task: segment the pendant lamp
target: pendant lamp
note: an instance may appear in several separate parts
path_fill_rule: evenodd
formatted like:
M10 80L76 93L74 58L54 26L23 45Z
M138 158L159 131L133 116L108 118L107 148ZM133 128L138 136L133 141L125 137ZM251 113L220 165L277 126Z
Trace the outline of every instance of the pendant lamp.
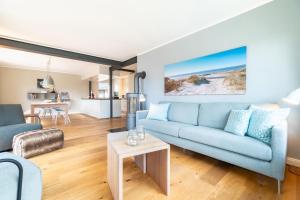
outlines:
M44 78L42 83L42 87L46 89L53 90L54 88L54 82L53 78L49 75L50 71L49 71L51 60L51 58L48 59L47 68L47 74L45 78Z

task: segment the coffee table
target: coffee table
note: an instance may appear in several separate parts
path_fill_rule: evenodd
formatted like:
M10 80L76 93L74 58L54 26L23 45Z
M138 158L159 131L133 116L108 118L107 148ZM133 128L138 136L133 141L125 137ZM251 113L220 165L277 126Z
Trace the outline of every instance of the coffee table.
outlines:
M123 200L123 158L134 157L135 162L142 172L148 174L160 187L165 194L168 195L170 191L170 145L155 137L151 135L146 133L145 140L141 141L137 146L130 146L126 144L127 132L120 132L116 133L109 133L107 136L107 146L108 178L108 182L113 196L115 200Z

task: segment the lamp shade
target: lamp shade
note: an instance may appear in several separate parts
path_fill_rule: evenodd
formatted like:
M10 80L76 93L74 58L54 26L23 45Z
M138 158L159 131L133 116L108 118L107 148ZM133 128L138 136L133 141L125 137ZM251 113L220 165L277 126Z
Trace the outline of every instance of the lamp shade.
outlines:
M139 96L139 101L141 102L145 102L146 100L146 99L145 95L141 93Z
M46 89L54 89L54 81L53 79L49 74L50 69L49 71L51 61L51 57L49 57L47 64L47 74L45 78L44 78L42 83L42 87Z
M283 102L284 101L290 104L295 105L299 105L300 101L300 88L299 88L295 90L290 93L287 97L283 98Z
M42 83L42 87L46 89L53 89L54 87L54 82L53 78L49 75L47 75L44 79Z

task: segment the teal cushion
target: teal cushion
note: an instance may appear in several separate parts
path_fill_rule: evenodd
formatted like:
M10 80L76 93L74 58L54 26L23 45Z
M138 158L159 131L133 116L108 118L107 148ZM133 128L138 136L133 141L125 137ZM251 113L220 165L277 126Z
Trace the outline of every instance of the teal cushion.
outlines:
M245 103L237 103L223 102L220 102L216 103L203 103L200 105L198 119L198 125L214 128L216 128L224 130L226 124L231 110L245 110L249 108L249 104Z
M282 108L274 110L267 110L256 106L252 106L248 109L252 110L252 114L250 119L249 126L247 134L249 136L257 139L265 143L270 144L272 135L271 131L272 127L278 124L287 118L289 114L290 110L289 108Z
M170 103L170 106L168 114L168 120L171 121L179 122L187 124L196 125L198 125L198 120L199 104L197 103L192 103L176 102L166 102L168 103ZM165 102L163 102L163 103L167 103Z
M227 123L224 130L231 133L238 135L243 136L246 134L248 128L249 122L252 112L252 110L232 110L230 113Z
M170 105L169 103L159 104L152 104L151 102L150 106L149 113L148 111L147 119L151 119L164 121L168 121L167 115L168 117L168 112Z

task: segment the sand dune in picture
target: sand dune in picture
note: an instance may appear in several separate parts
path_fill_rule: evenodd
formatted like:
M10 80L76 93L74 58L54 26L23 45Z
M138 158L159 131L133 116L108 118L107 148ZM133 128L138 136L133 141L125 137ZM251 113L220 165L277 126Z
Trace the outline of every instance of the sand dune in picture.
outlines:
M198 73L188 74L182 75L178 75L174 77L165 77L165 95L187 95L210 94L245 94L246 88L246 70L245 66L243 66L233 70L221 70L220 72L206 73L204 74L200 72Z

